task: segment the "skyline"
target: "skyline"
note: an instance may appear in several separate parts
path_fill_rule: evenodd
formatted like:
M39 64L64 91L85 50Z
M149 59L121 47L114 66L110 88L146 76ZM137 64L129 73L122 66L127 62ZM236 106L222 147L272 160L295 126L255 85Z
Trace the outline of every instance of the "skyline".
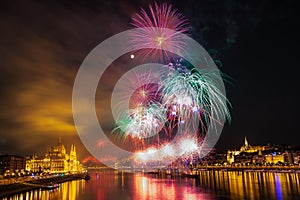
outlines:
M105 3L101 4L93 1L95 5L83 5L63 3L42 3L32 2L15 5L9 2L3 2L0 20L3 27L0 40L1 44L0 53L4 55L1 67L0 91L2 102L0 109L0 128L1 132L0 151L18 154L29 152L33 150L42 151L46 144L55 142L60 135L63 141L72 141L78 148L79 154L82 159L88 155L77 134L74 126L72 114L72 87L78 68L85 57L96 45L110 36L130 28L131 16L148 3L137 5L127 0L127 5L121 1L114 4ZM228 26L225 31L216 25L208 26L195 25L195 29L202 31L194 38L207 49L217 50L216 58L222 62L221 70L232 79L231 83L225 83L227 95L232 105L232 124L226 124L216 146L217 150L226 149L231 146L239 146L246 135L251 144L265 144L269 143L278 144L297 144L300 136L296 134L297 128L297 113L299 98L297 91L297 49L297 31L292 28L299 21L293 1L273 6L270 1L266 1L265 5L261 5L262 9L254 21L259 21L250 26L246 17L246 26L239 21L239 14L234 15L229 21L237 24L232 27ZM195 12L187 10L190 2L185 5L178 2L172 2L176 8L185 14L192 24L198 20L204 24L203 19L209 19L196 16ZM101 95L98 91L96 106L100 116L106 115L105 102L101 102ZM223 3L211 5L203 3L202 7L212 11ZM224 42L218 35L226 36L230 32L228 39L232 39L232 42ZM114 78L121 74L123 69L114 68ZM253 4L247 4L253 9L257 8ZM103 77L104 82L109 82L108 77ZM207 28L211 34L207 34L203 28ZM195 7L199 7L201 3L196 3ZM113 12L118 7L118 12ZM288 62L288 67L284 66Z

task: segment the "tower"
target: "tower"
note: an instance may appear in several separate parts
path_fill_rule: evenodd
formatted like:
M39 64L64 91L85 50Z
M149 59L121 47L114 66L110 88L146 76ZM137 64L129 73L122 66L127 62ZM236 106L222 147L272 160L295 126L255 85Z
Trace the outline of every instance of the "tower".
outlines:
M76 149L75 145L71 145L69 160L69 171L73 171L73 172L78 170L78 163L77 158Z
M244 145L246 149L247 149L249 145L246 137L245 138Z
M234 162L234 151L228 150L227 153L227 161L230 165L231 164Z
M70 154L70 160L77 160L77 156L76 149L75 145L71 145Z

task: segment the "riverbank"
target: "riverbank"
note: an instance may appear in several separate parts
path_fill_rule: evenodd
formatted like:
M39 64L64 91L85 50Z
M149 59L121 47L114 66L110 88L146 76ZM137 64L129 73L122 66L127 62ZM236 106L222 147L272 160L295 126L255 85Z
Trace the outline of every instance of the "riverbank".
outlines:
M203 173L210 172L212 173L217 172L228 173L235 172L243 174L252 173L258 173L275 174L279 173L284 174L300 174L300 170L299 166L280 166L282 167L274 166L269 166L267 167L263 166L257 167L259 166L245 167L237 167L229 166L231 167L217 166L207 166L205 167L201 166L203 167L191 168L180 168L182 169L174 168L169 168L155 169L148 171L142 172L150 175L154 175L160 177L166 177L170 176L171 177L192 178L200 179L203 174Z
M157 173L160 171L173 171L182 173L185 171L243 171L248 172L252 171L263 172L268 172L289 173L300 173L300 166L197 166L193 167L186 167L182 168L178 167L166 168L154 168L156 167L150 168L125 168L127 167L122 168L118 168L117 170L127 172L147 172L151 174L152 173ZM91 171L104 170L101 168L93 168Z
M45 178L41 177L36 179L29 180L25 179L21 179L12 183L8 184L4 184L0 186L0 198L5 197L24 192L32 190L41 189L47 189L53 184L51 183L55 183L57 184L69 181L81 179L85 179L88 175L85 173L81 173L79 174L72 174L61 176L43 177Z
M300 166L200 166L193 169L204 170L214 170L231 171L257 171L276 172L296 172L300 173Z

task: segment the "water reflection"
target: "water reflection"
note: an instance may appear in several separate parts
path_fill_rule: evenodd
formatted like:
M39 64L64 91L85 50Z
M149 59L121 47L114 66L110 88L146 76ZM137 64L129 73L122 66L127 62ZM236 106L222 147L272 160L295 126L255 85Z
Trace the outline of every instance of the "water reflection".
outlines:
M200 171L200 179L186 178L160 178L159 176L142 174L135 174L112 171L102 171L90 175L92 179L87 182L83 180L79 180L70 182L62 183L58 189L53 191L48 191L36 190L13 196L5 199L47 200L54 199L62 200L89 199L172 199L265 199L299 199L300 195L299 174L295 173L278 173L256 172L238 172L216 171Z
M30 191L16 195L15 195L11 197L4 198L4 200L50 200L54 199L67 200L74 200L78 199L79 193L81 189L85 188L85 181L81 180L77 180L75 181L62 183L58 189L50 190L38 190Z
M199 173L201 178L200 178L197 184L200 187L208 188L214 191L218 196L223 195L230 197L230 199L300 199L299 174L295 173L279 173L257 172L234 172L212 171L203 171Z
M195 187L195 179L165 179L149 177L146 177L142 175L136 175L134 178L135 187L133 196L137 199L194 199L215 199L214 194L210 194L198 187Z

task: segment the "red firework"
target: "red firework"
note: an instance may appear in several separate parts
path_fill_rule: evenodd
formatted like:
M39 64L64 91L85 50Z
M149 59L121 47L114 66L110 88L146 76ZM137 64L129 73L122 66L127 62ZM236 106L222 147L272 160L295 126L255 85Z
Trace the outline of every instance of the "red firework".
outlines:
M130 44L135 46L137 49L144 48L138 52L142 54L144 58L157 59L162 60L166 59L170 59L170 54L164 49L168 49L174 52L183 51L186 49L183 41L181 35L187 33L190 27L187 19L183 15L173 8L171 4L165 4L159 5L155 2L154 6L149 5L149 12L143 9L142 9L140 14L136 14L132 19L133 20L132 25L137 28L144 28L138 30L131 36L130 40Z
M155 103L160 101L160 89L158 84L154 83L147 83L136 89L134 93L132 95L130 99L129 104L130 108L136 108L139 106L148 106L152 103Z

